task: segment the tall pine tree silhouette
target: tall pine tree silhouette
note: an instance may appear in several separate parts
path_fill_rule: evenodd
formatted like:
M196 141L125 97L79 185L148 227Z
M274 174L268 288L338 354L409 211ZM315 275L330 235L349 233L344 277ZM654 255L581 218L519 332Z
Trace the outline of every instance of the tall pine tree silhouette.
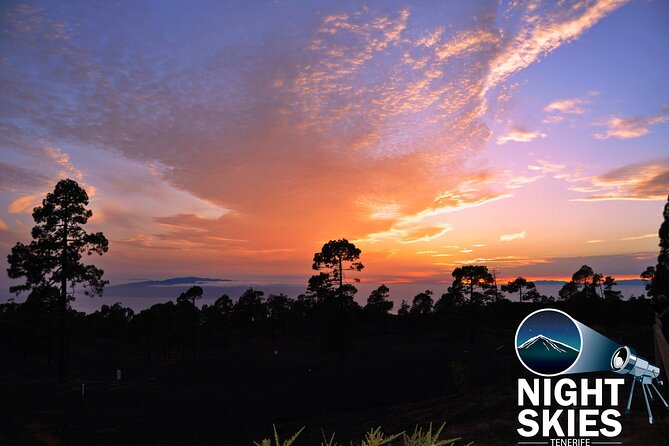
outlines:
M33 240L27 245L19 242L12 249L8 257L9 268L7 270L10 279L25 278L25 283L10 287L10 292L18 293L31 290L53 291L59 290L57 305L59 314L58 381L63 383L66 378L65 362L66 332L66 320L68 300L74 300L74 294L69 292L77 285L82 285L85 295L102 295L103 289L108 282L102 279L103 270L92 265L81 263L82 255L102 254L108 251L108 241L102 233L88 233L82 228L92 216L92 211L85 207L90 203L87 193L75 180L65 179L57 183L53 192L46 195L41 206L34 208L32 216L36 224L31 233Z

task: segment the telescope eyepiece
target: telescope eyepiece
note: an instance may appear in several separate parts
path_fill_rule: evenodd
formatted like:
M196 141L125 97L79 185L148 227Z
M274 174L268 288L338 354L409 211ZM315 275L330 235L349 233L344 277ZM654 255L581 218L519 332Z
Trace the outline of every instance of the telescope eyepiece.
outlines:
M626 374L631 373L636 376L635 371L638 359L636 352L626 345L617 349L612 356L610 365L612 370L613 371L620 374Z
M614 353L611 358L610 364L612 371L621 374L629 374L649 382L659 376L659 368L650 363L643 358L637 356L634 350L627 346L624 346L617 349Z
M620 373L624 366L629 362L630 358L630 351L628 347L621 347L615 351L611 359L611 364L612 370Z

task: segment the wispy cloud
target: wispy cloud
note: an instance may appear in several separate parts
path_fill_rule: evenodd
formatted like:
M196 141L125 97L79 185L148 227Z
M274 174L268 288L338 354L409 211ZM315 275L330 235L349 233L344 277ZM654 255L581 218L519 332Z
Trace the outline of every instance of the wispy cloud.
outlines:
M499 44L501 39L499 33L489 30L478 30L474 31L466 31L459 33L451 40L438 46L435 50L437 57L442 61L462 54L468 52L477 53L481 52L482 48L492 46Z
M639 240L643 239L652 238L658 238L658 234L656 233L652 233L648 234L643 234L645 235L627 237L620 239L623 241Z
M16 193L8 206L8 212L19 214L30 214L34 208L40 204L45 194L51 190L56 182L64 178L71 178L77 180L87 191L89 198L93 198L96 193L96 188L85 181L84 173L71 162L70 155L54 145L46 144L42 141L36 140L32 142L32 151L22 155L21 165L7 162L0 161L0 190Z
M650 127L667 122L669 122L669 104L665 104L661 112L649 116L637 117L630 117L626 118L615 116L597 124L606 128L605 132L595 134L596 139L606 139L610 138L627 139L635 138L643 136L650 132Z
M669 189L669 159L664 159L647 162L630 164L588 179L589 184L585 186L574 186L569 189L578 192L592 194L586 197L572 200L573 201L600 201L623 200L666 200Z
M403 243L413 243L433 240L452 230L452 225L441 222L435 225L434 220L447 214L481 206L499 200L509 198L513 196L502 188L494 187L496 177L488 173L482 173L478 177L462 182L459 186L442 192L434 198L430 205L413 213L408 213L396 219L390 229L371 233L357 239L359 241L377 242L383 240L393 240Z
M590 166L581 162L574 161L564 162L557 162L545 159L536 159L534 163L527 166L528 170L536 173L539 178L547 177L549 176L553 178L565 181L568 183L579 184L590 180L591 176L587 173ZM581 186L571 186L569 190L575 190Z
M584 115L587 111L586 106L591 102L591 98L599 94L598 92L593 91L582 97L559 99L550 103L544 107L544 111L549 114L541 121L546 124L555 124L567 121L573 122L575 116Z
M448 266L455 267L460 265L481 264L502 266L506 268L522 267L525 266L550 263L550 260L545 258L537 258L517 256L496 256L494 257L481 257L470 259L458 260L448 264L446 263L442 263L443 266Z
M566 121L566 119L564 115L558 114L553 114L546 117L542 120L542 123L547 124L557 124Z
M44 155L60 168L56 175L56 176L62 178L70 178L82 183L84 179L84 173L78 168L72 164L69 154L65 152L61 149L52 145L47 145L43 150ZM88 195L91 195L90 190Z
M512 274L519 274L530 279L539 280L543 278L555 280L569 280L573 272L577 270L582 264L587 264L593 267L596 271L600 271L618 278L638 279L638 271L642 271L649 260L654 258L657 254L645 253L636 253L612 255L596 255L584 257L548 257L542 262L522 265L516 268L504 264L504 274L513 277ZM632 274L629 272L637 272Z
M364 238L353 240L357 243L364 242L375 243L384 240L391 240L403 244L410 244L430 241L440 237L453 229L450 225L444 224L434 226L420 225L415 225L411 226L403 224L399 224L388 230L368 234Z
M548 160L538 159L535 164L531 164L527 166L529 170L539 172L543 174L553 174L561 172L568 166L564 163L560 163L554 162Z
M30 214L36 206L39 206L44 195L40 193L38 194L34 194L22 195L16 198L9 204L8 208L8 212L16 214L22 214L20 213Z
M625 4L628 0L599 0L592 2L583 2L575 4L572 8L566 8L562 10L548 11L542 9L541 5L535 4L531 8L527 8L523 16L523 24L521 29L509 42L504 51L500 52L491 64L491 69L486 83L488 87L493 87L504 81L512 74L525 68L562 45L575 39L613 11ZM511 9L517 4L512 3Z
M544 133L537 131L530 131L518 128L515 128L505 135L499 136L497 139L497 143L501 145L510 142L530 142L538 138L545 138L547 135Z
M44 186L48 179L44 174L18 165L0 160L0 191L12 192Z
M506 234L500 236L499 240L503 242L506 242L515 240L524 239L526 236L526 231L524 230L518 233Z
M573 98L571 99L563 99L554 101L548 104L543 110L549 113L552 113L556 112L570 114L581 114L585 113L585 109L583 107L585 100L580 98Z

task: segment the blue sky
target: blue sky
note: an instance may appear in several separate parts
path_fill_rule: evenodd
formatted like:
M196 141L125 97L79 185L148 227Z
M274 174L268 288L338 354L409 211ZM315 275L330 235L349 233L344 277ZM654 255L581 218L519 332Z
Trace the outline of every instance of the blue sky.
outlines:
M564 343L580 351L581 343L581 339L580 334L576 325L569 317L560 312L548 310L531 315L520 327L518 333L516 341L517 346L519 346L529 339L539 335L543 335L553 340Z

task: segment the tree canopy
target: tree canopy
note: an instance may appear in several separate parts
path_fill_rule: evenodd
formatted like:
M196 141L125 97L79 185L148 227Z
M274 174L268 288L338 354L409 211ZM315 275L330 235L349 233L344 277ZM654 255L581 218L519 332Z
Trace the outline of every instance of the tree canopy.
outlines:
M365 306L365 310L372 313L380 315L388 314L395 304L389 300L389 288L383 284L376 289L371 292L367 300L367 305Z
M56 295L55 290L60 290L57 306L60 314L60 328L58 381L65 381L65 350L66 312L68 301L74 300L76 286L81 285L86 295L101 295L108 281L102 279L104 271L96 266L82 262L82 256L96 254L101 255L108 251L108 240L101 232L93 233L86 232L83 227L93 215L92 211L85 207L90 203L87 193L75 180L65 179L57 183L53 192L47 194L40 206L34 208L32 215L36 224L31 231L32 240L29 244L17 243L8 256L8 276L13 279L24 278L24 283L10 287L10 292L39 291L40 296L51 297Z
M452 286L453 290L457 290L468 291L468 295L470 303L481 304L486 300L485 290L494 282L494 278L485 265L467 265L461 267L455 268L452 274L454 280Z
M501 288L503 292L514 293L518 292L519 296L519 301L522 302L526 300L538 301L541 297L536 289L535 283L531 281L528 281L524 278L519 276L515 279L502 286Z
M83 254L91 255L95 253L101 255L108 251L108 241L101 232L88 233L82 228L92 216L92 211L86 208L90 201L85 190L74 180L66 179L58 182L53 193L48 193L41 206L34 208L32 216L36 224L31 231L33 240L27 245L19 242L12 249L8 257L9 267L7 271L11 279L25 278L24 284L10 286L10 292L18 293L39 288L61 287L61 292L67 292L67 285L73 288L80 284L84 287L86 295L102 295L103 289L108 282L102 279L104 271L90 264L84 264L81 260ZM74 299L74 293L66 295L70 300Z
M338 284L338 291L341 296L344 291L344 283L346 276L345 271L351 271L360 272L365 266L359 261L361 250L351 243L346 239L341 239L337 240L331 240L322 246L321 251L314 254L312 269L317 270L327 269L326 273L321 272L317 277L320 286L330 286L335 283ZM356 282L359 282L359 278L355 277L350 278Z
M592 283L595 274L593 270L590 266L586 265L582 265L572 276L572 281L578 284L584 285L585 286Z
M657 300L664 296L665 300L669 295L669 196L663 210L663 221L660 226L658 233L659 239L659 254L657 259L657 263L652 274L652 278L649 289L649 295Z
M426 291L417 294L413 299L412 305L410 310L411 314L424 315L431 314L433 307L433 301L432 297L433 293L431 290L424 290Z

